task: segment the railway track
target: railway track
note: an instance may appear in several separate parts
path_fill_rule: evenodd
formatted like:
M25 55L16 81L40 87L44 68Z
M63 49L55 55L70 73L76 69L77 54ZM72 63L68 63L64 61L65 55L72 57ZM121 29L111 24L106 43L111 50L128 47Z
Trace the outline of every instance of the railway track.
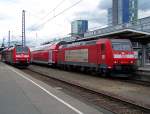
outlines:
M112 77L110 78L108 79L110 79L114 81L115 83L115 81L119 82L117 81L122 82L123 82L131 84L135 84L147 87L150 87L150 80L145 80L133 78L118 78L114 77L116 78ZM104 79L106 78L104 77L99 77Z
M134 74L138 76L134 76L129 78L115 78L116 79L114 80L115 79L113 78L110 79L113 79L113 81L116 81L124 82L132 84L136 84L144 86L150 87L150 76L149 75L147 76L140 74L141 75L137 74ZM142 77L147 77L149 78L142 79Z
M123 102L121 97L119 97L117 98L112 95L106 93L101 91L102 92L98 91L92 90L86 87L87 86L82 86L73 82L60 79L52 77L48 75L43 74L39 72L32 71L31 69L25 69L24 72L29 74L35 78L36 78L43 81L48 84L53 85L55 87L59 87L59 89L63 88L62 90L66 92L67 90L67 93L72 95L72 96L77 97L82 100L83 100L88 103L93 104L97 107L101 107L114 113L115 114L150 114L150 109L147 108L143 106L140 106L135 103L136 104L127 101L129 100L124 101ZM68 92L69 90L69 93Z
M129 80L120 80L122 81L133 84L136 84L144 86L150 87L150 82L148 81L138 80L133 79Z

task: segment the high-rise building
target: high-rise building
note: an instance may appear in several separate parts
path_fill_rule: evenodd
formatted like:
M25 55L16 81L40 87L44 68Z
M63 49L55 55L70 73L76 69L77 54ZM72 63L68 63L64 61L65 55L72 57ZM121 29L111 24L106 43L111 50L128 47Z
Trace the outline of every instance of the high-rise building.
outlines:
M108 11L108 25L111 26L112 26L112 8L109 8Z
M138 16L138 0L113 0L112 13L112 24L114 25L126 23L130 23L129 22L134 24L135 23L137 22Z
M77 35L82 37L85 32L87 32L88 28L88 21L86 20L76 20L72 22L71 25L71 31L72 35L75 35L73 36Z

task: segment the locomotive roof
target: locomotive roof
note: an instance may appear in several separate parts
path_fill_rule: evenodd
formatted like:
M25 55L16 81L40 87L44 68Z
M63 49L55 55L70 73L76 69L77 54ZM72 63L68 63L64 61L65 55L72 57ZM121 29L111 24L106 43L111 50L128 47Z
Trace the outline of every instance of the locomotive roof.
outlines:
M8 47L4 49L2 50L4 51L9 51L17 47L22 47L22 45L15 45L13 46ZM28 48L28 46L23 46L26 47Z
M130 40L128 39L111 39L112 42L130 42Z
M88 41L78 41L70 42L61 46L61 47L65 48L63 47L70 47L84 45L89 45L96 44L97 40L92 40Z
M101 39L96 39L97 40L89 40L85 41L79 40L80 41L69 42L61 46L60 48L71 47L78 46L87 45L91 45L96 44L96 42ZM112 43L113 42L125 42L130 43L130 40L128 39L109 39ZM109 40L107 39L109 38L100 38L104 40L107 40L105 39Z

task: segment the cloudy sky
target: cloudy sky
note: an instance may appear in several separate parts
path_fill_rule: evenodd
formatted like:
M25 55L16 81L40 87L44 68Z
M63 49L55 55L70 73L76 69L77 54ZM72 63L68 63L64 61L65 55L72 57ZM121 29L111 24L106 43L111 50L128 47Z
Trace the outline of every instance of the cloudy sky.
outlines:
M85 19L89 20L89 28L104 27L107 23L107 9L111 7L112 1L113 0L0 0L0 45L2 40L4 38L6 38L5 42L7 42L8 32L10 29L11 33L11 39L20 41L21 39L21 28L22 10L24 9L26 12L26 36L28 41L34 41L35 43L45 41L48 39L52 39L52 38L66 35L70 33L70 25L71 21L78 19ZM139 18L144 18L142 17L150 16L150 5L148 1L149 0L139 0Z

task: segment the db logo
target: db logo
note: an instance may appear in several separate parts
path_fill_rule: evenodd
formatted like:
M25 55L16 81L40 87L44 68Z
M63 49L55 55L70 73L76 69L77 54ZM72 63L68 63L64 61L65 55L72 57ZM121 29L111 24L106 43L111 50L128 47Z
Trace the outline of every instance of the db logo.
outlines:
M105 55L102 55L102 59L105 59Z
M122 58L126 58L126 55L122 55L121 54Z
M122 52L122 55L125 55L125 52Z

